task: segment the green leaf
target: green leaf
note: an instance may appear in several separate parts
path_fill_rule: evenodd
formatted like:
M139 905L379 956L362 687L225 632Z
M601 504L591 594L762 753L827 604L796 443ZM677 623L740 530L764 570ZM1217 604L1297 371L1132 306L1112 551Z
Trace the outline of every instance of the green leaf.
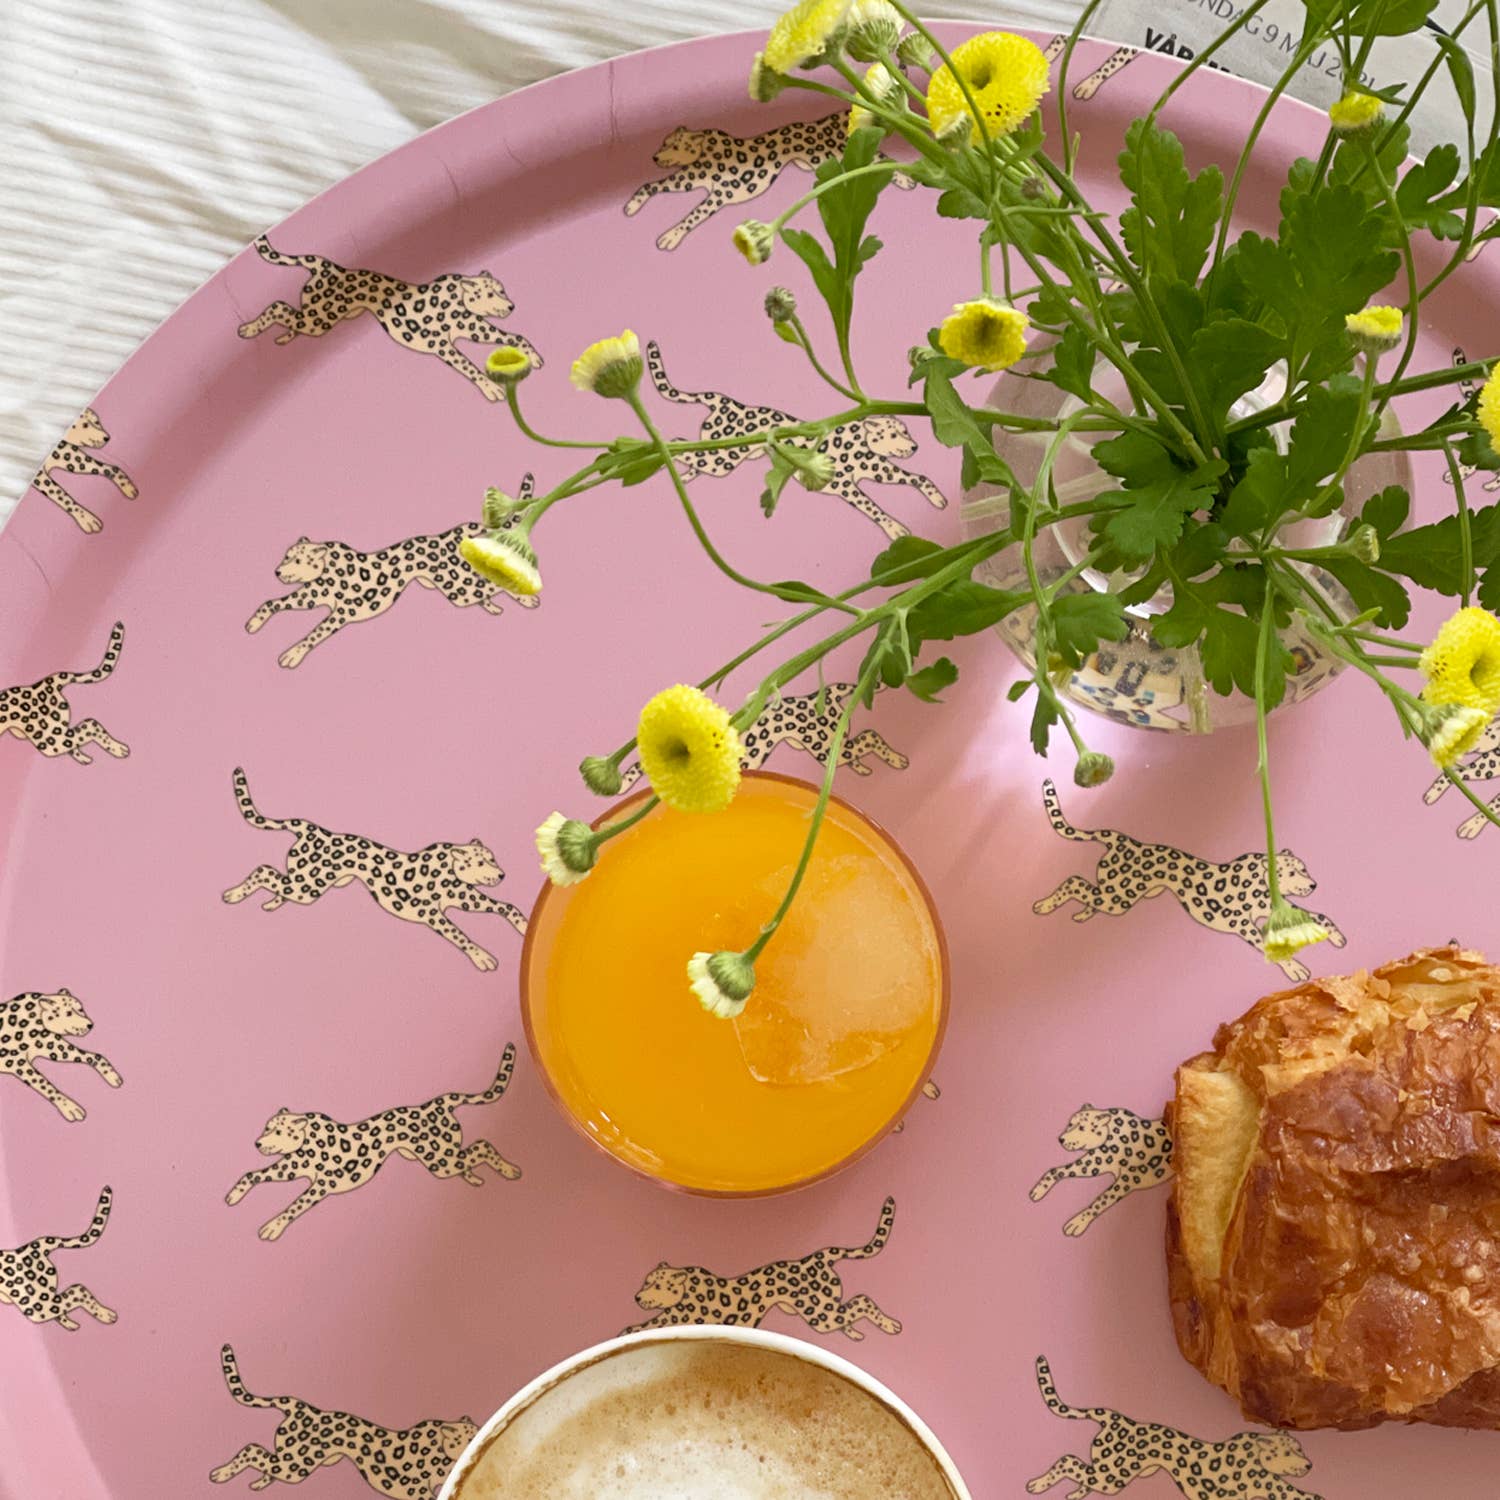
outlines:
M954 387L953 378L947 369L935 362L924 367L924 399L937 440L946 446L961 447L972 444L981 452L987 449L993 454L993 446L987 433Z
M1326 558L1319 566L1334 576L1348 591L1360 612L1378 608L1377 622L1387 628L1398 629L1405 625L1410 615L1410 598L1405 588L1390 574L1368 566L1349 556Z
M1353 8L1346 24L1350 34L1354 36L1403 36L1421 30L1429 15L1436 6L1437 0L1361 0Z
M1096 360L1095 346L1087 334L1076 325L1069 324L1052 352L1053 366L1042 377L1066 392L1086 402L1093 398L1092 381Z
M1360 523L1372 525L1383 543L1396 533L1407 521L1410 510L1410 497L1406 489L1397 483L1384 488L1368 499L1361 510Z
M773 447L770 451L770 466L760 500L761 507L767 519L773 516L781 495L790 479L794 476L795 470L787 459Z
M1175 135L1143 118L1131 122L1126 131L1126 146L1119 159L1121 181L1132 194L1132 205L1121 214L1121 229L1129 255L1149 278L1197 283L1223 209L1223 179L1218 167L1207 167L1194 178L1186 170L1182 145Z
M1482 574L1476 596L1476 600L1479 605L1493 612L1500 611L1500 568L1491 567Z
M907 627L916 641L947 640L978 633L996 624L1025 602L1029 595L1019 592L998 590L970 579L959 579L924 599L910 610Z
M1178 650L1200 640L1204 675L1216 692L1226 694L1236 688L1250 696L1255 694L1259 631L1258 621L1251 612L1261 607L1264 599L1263 572L1257 565L1225 569L1201 582L1175 587L1173 607L1153 622L1153 634L1161 644ZM1273 643L1270 666L1284 677L1294 662L1278 638Z
M1446 204L1445 195L1460 171L1460 158L1457 146L1447 143L1434 147L1424 162L1412 166L1401 179L1396 190L1396 204L1408 228L1425 228L1438 240L1455 240L1463 234L1463 219ZM1399 243L1399 230L1393 217L1388 243Z
M947 549L925 538L914 536L905 536L895 540L873 560L869 576L883 585L896 585L929 576L947 558Z
M1188 513L1212 505L1215 485L1226 466L1222 460L1215 460L1193 471L1179 466L1163 447L1145 434L1133 430L1094 445L1093 455L1105 470L1121 480L1127 506L1109 513L1101 532L1126 561L1146 560L1157 550L1171 547L1181 536Z
M1309 392L1293 425L1287 463L1288 505L1311 498L1324 480L1331 476L1341 464L1348 450L1352 433L1361 413L1361 384L1352 377L1338 376L1325 386L1315 387Z
M1382 541L1380 569L1400 574L1421 587L1454 596L1461 594L1464 582L1460 523L1458 515L1450 515L1438 522L1404 531ZM1473 557L1476 567L1485 569L1500 561L1500 502L1473 511L1470 520Z
M1218 522L1229 535L1244 538L1257 538L1270 524L1274 514L1280 514L1287 505L1286 460L1273 446L1254 448L1247 457L1244 474L1231 492L1229 499L1217 515Z
M941 702L941 690L953 685L958 680L959 672L955 664L947 657L940 657L935 661L909 675L906 680L906 685L911 692L924 702Z
M1054 602L1050 611L1055 645L1069 665L1077 666L1096 651L1100 640L1120 641L1127 637L1129 629L1119 596L1109 593L1090 591L1063 595Z
M788 343L800 346L801 341L793 325L786 321L776 321L773 325L773 330L778 337Z
M595 466L602 475L619 480L626 487L641 483L663 469L665 461L651 440L619 437L596 461Z
M1430 27L1426 35L1443 50L1448 65L1449 73L1466 120L1472 121L1475 117L1476 97L1474 70L1467 51L1457 39L1445 32Z
M1243 395L1259 386L1273 363L1285 353L1285 341L1260 325L1242 318L1226 317L1207 323L1192 336L1189 351L1193 365L1203 376L1205 396L1211 411L1216 415L1224 412Z
M1036 753L1042 756L1047 754L1051 728L1059 721L1059 716L1053 700L1048 696L1039 692L1030 727L1030 741Z

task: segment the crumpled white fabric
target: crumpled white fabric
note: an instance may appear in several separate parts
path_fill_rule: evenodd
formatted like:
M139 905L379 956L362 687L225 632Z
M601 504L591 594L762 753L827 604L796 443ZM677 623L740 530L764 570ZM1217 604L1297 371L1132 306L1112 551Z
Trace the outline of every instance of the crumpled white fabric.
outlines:
M255 235L349 172L436 123L545 76L657 43L767 24L784 6L774 0L210 0L0 0L0 334L0 520L7 516L41 460L82 406L165 316ZM1073 0L943 0L945 16L1041 27L1072 24Z

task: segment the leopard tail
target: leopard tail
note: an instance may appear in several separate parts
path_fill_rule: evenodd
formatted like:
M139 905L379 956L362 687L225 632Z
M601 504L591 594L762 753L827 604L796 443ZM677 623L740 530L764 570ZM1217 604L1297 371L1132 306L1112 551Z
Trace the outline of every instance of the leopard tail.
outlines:
M1085 842L1095 842L1099 836L1094 832L1078 830L1069 823L1064 816L1055 783L1049 778L1043 782L1043 795L1044 805L1054 831L1066 839Z
M509 1043L504 1049L494 1081L481 1093L449 1093L443 1096L445 1102L451 1106L460 1105L476 1106L493 1102L503 1096L510 1083L515 1060L515 1044Z
M1046 1356L1039 1356L1036 1361L1037 1382L1045 1403L1050 1411L1063 1418L1094 1421L1101 1424L1114 1414L1106 1409L1085 1409L1072 1407L1063 1402L1058 1394Z
M668 378L665 369L660 346L654 340L647 343L647 363L653 384L658 393L667 400L681 404L702 404L701 396L683 392L674 387Z
M55 1247L59 1249L80 1249L88 1247L100 1238L108 1221L112 1203L112 1188L106 1185L101 1190L95 1212L88 1228L76 1236L57 1239Z
M877 1228L871 1240L861 1247L837 1248L832 1251L832 1259L847 1260L871 1258L879 1254L887 1242L893 1226L896 1206L894 1197L887 1197L883 1203Z
M109 640L99 666L91 671L83 673L62 672L57 674L58 680L65 684L85 684L101 682L111 675L119 659L123 645L124 629L122 622L116 622L111 631Z
M264 234L254 241L254 247L258 255L269 263L281 266L295 267L311 271L316 271L330 264L325 257L312 254L298 256L286 254L275 249Z
M233 781L236 799L244 819L254 827L266 830L294 830L302 827L302 820L276 820L265 817L256 807L251 797L246 776L242 768L236 768L233 774Z
M263 1409L277 1409L287 1413L293 1398L285 1397L272 1398L254 1395L247 1390L239 1373L236 1358L232 1347L226 1343L221 1350L221 1367L231 1395L236 1402L247 1407Z

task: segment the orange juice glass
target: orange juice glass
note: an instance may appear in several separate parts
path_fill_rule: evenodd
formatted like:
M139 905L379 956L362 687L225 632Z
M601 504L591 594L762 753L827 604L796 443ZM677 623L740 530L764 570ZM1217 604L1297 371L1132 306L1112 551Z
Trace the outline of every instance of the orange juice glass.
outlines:
M747 948L776 907L801 853L817 788L779 775L752 772L727 810L704 816L659 809L603 847L595 870L577 886L544 889L533 911L522 957L522 1008L528 1039L554 1098L585 1135L620 1162L669 1185L704 1194L739 1196L779 1191L812 1182L857 1158L898 1121L925 1081L947 1017L947 954L939 923L921 879L896 845L874 824L838 798L832 799L798 900L756 964L757 985L740 1017L723 1021L704 1012L690 988L685 967L693 952ZM639 808L644 792L608 813L601 825Z

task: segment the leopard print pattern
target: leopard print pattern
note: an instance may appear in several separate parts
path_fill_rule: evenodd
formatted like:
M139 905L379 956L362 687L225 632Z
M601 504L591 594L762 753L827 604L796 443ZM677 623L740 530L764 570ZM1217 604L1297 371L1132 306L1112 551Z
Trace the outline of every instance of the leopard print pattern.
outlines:
M515 1047L507 1044L494 1080L482 1093L447 1092L418 1105L395 1107L354 1123L337 1121L325 1114L280 1110L270 1118L255 1145L262 1155L279 1157L271 1165L243 1173L225 1197L232 1208L258 1185L299 1180L309 1184L293 1202L259 1228L260 1239L275 1242L292 1222L330 1196L350 1192L368 1183L393 1155L419 1163L438 1179L460 1177L471 1186L483 1185L479 1169L486 1165L506 1180L517 1180L522 1172L485 1139L466 1144L454 1109L490 1104L504 1095L514 1066Z
M10 1074L52 1104L65 1121L78 1122L86 1118L86 1110L58 1088L34 1066L38 1058L68 1064L76 1063L88 1066L113 1089L121 1086L123 1079L104 1055L81 1048L77 1041L91 1031L93 1023L80 1002L65 988L53 993L27 992L0 1006L0 1074Z
M114 1324L118 1314L100 1302L81 1282L61 1287L59 1273L51 1258L55 1251L85 1249L97 1241L106 1227L112 1203L112 1190L106 1185L101 1191L93 1218L87 1229L75 1236L44 1235L14 1249L0 1249L0 1304L13 1306L33 1324L55 1323L68 1332L77 1331L80 1325L71 1315L80 1308L102 1324Z
M675 1266L663 1261L645 1279L634 1300L652 1316L622 1332L689 1324L755 1327L775 1308L801 1318L812 1330L825 1333L841 1332L854 1342L864 1338L860 1323L866 1320L888 1335L899 1334L902 1324L885 1314L869 1296L861 1294L845 1299L838 1262L875 1257L887 1242L894 1222L895 1199L886 1198L872 1240L859 1247L827 1247L800 1258L773 1262L735 1277L723 1277L700 1266Z
M257 1492L275 1483L298 1484L320 1468L349 1461L371 1489L397 1500L432 1500L479 1428L468 1416L451 1421L427 1419L400 1430L389 1429L359 1416L320 1408L292 1396L262 1397L249 1392L242 1381L232 1347L226 1344L221 1350L221 1366L231 1397L242 1406L281 1412L270 1448L254 1442L245 1444L233 1458L209 1472L212 1483L226 1483L247 1470L256 1475L248 1487Z
M929 1079L922 1085L921 1092L922 1096L930 1100L935 1101L941 1097L941 1089L934 1080ZM899 1134L905 1131L906 1122L904 1118L891 1127L891 1134Z
M1260 852L1244 854L1226 863L1213 862L1164 844L1148 844L1114 830L1079 831L1067 823L1053 781L1045 781L1044 801L1053 829L1064 839L1102 844L1104 850L1093 882L1080 875L1068 876L1052 893L1034 903L1033 912L1043 916L1075 901L1074 922L1086 922L1099 913L1120 917L1141 901L1171 892L1191 919L1209 930L1234 936L1263 952L1263 929L1269 913L1266 854ZM1281 892L1293 898L1306 897L1317 887L1304 861L1287 849L1276 856ZM1325 927L1334 946L1342 948L1347 939L1329 917L1312 911L1311 918ZM1307 969L1293 958L1278 965L1290 979L1300 983L1310 977Z
M223 893L224 902L237 904L258 890L270 893L261 910L273 911L288 901L310 906L326 892L359 881L383 909L403 921L424 924L468 955L478 970L494 971L497 958L474 942L445 915L447 910L499 915L524 935L527 919L517 907L488 895L481 887L499 883L505 875L489 848L477 839L462 844L434 843L414 852L399 851L359 835L335 832L298 817L279 820L263 817L251 799L244 771L234 770L234 788L242 817L257 829L292 832L295 836L284 871L266 863L256 867L243 881Z
M817 449L833 462L833 477L822 492L837 496L876 524L892 539L908 535L910 530L879 507L861 488L863 482L915 487L934 508L946 507L947 499L930 479L899 467L893 460L912 457L918 446L901 420L890 416L874 416L837 425L820 442ZM707 406L708 412L701 425L699 439L720 440L753 434L800 420L772 407L750 406L715 390L684 394L668 380L659 346L653 341L647 345L647 362L656 391L672 403ZM757 451L753 444L679 455L678 462L690 478L699 474L720 478L728 476Z
M858 685L851 683L832 683L822 690L798 695L783 695L770 705L741 736L743 771L761 768L780 744L803 751L824 765L842 711ZM877 731L870 727L846 738L840 752L839 765L862 777L872 775L871 757L899 771L909 767L909 757L894 749ZM643 774L638 762L622 772L622 790L634 786Z
M718 129L675 128L652 157L655 164L669 175L641 185L626 203L623 213L632 217L658 194L703 192L704 198L681 220L657 237L657 249L673 252L692 231L729 206L746 204L763 195L789 166L812 172L822 162L842 155L847 141L847 115L842 111L813 120L789 122L752 137L739 137ZM898 187L909 189L914 185L908 176L898 172L892 179Z
M1465 760L1461 768L1464 780L1468 783L1500 779L1500 722L1492 722L1483 732L1474 750ZM1457 826L1457 837L1466 840L1477 838L1490 824L1489 818L1477 809ZM1424 804L1434 805L1454 783L1446 773L1438 776L1424 793ZM1500 795L1488 801L1490 812L1500 813Z
M1475 381L1471 378L1463 378L1456 383L1461 394L1465 400L1472 399L1477 389ZM1477 466L1460 462L1457 466L1460 479L1466 485L1478 471ZM1483 491L1491 493L1500 489L1500 472L1487 476L1482 486ZM1469 361L1464 348L1455 346L1452 351L1452 362L1454 366L1462 366ZM1453 472L1445 464L1442 475L1443 482L1451 487L1454 482ZM1480 246L1476 246L1470 253L1470 259L1479 252Z
M438 592L457 607L479 606L490 615L503 614L502 596L529 610L540 602L537 597L512 595L483 579L459 557L458 546L465 537L479 535L485 528L473 521L436 534L413 536L377 551L362 552L341 541L312 541L304 535L289 547L275 572L280 582L293 588L290 594L265 600L245 624L246 633L255 634L276 614L294 610L326 610L325 617L277 658L281 667L294 670L311 651L349 625L370 621L386 613L412 584ZM517 498L529 498L533 492L533 476L526 474ZM507 520L506 530L518 516Z
M1029 1192L1031 1201L1040 1202L1059 1181L1110 1176L1114 1181L1084 1209L1067 1221L1062 1230L1067 1237L1080 1237L1099 1216L1131 1193L1157 1186L1172 1177L1172 1140L1163 1120L1145 1118L1123 1108L1096 1108L1086 1103L1074 1113L1057 1140L1066 1151L1082 1153L1073 1160L1047 1170Z
M1320 1500L1289 1481L1309 1474L1312 1466L1295 1437L1289 1432L1241 1432L1223 1441L1204 1441L1164 1425L1138 1421L1106 1408L1074 1408L1060 1400L1046 1358L1035 1361L1038 1385L1048 1410L1063 1418L1097 1423L1100 1429L1092 1441L1087 1461L1068 1453L1025 1486L1029 1494L1040 1494L1066 1480L1073 1485L1067 1500L1084 1500L1091 1495L1117 1495L1140 1477L1163 1472L1186 1500Z
M278 299L237 330L241 338L253 339L274 326L283 329L274 342L284 344L298 336L321 337L339 324L369 311L398 346L436 357L465 378L489 401L503 400L503 389L457 347L459 341L523 350L536 368L544 361L529 341L489 320L508 317L515 309L502 284L486 270L471 275L445 274L425 283L410 283L374 270L344 267L318 254L290 255L276 251L263 235L254 244L260 257L273 265L303 269L311 274L296 305Z
M106 680L115 669L123 647L124 624L115 623L99 666L88 672L57 671L33 683L0 689L0 740L9 734L31 744L48 758L67 755L81 765L92 764L89 746L97 746L116 759L129 757L129 747L108 733L97 719L91 717L74 724L66 690L69 686L95 684Z
M57 505L87 534L96 534L104 528L102 520L79 502L54 476L60 472L80 477L95 476L106 478L125 498L133 500L140 494L137 485L121 467L95 456L94 451L110 442L110 435L92 407L84 410L54 447L31 480L30 486Z
M1072 88L1072 97L1082 102L1092 98L1104 84L1127 65L1139 53L1139 49L1131 46L1120 46L1101 65ZM1065 49L1067 38L1064 34L1055 37L1043 51L1049 63L1059 57Z

